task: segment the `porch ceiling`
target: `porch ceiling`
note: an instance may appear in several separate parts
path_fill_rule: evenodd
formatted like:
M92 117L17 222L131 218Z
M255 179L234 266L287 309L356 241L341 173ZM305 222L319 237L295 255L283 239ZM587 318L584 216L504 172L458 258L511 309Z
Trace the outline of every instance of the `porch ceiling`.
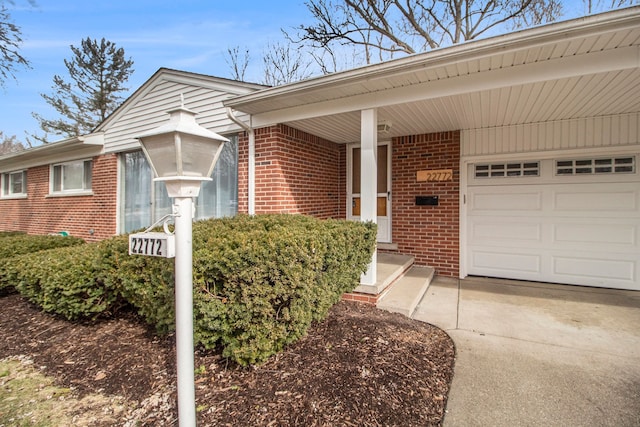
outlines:
M640 69L635 69L569 78L467 93L382 107L378 109L378 121L391 123L391 131L377 135L380 140L399 136L453 130L473 129L588 117L613 115L640 111ZM353 111L344 113L284 122L290 126L339 143L348 143L360 140L360 111Z
M338 143L358 142L360 136L360 109L378 107L378 121L391 123L391 132L379 135L379 139L439 131L480 128L640 112L640 6L614 12L527 30L512 34L450 47L385 63L261 91L229 101L227 106L251 114L254 127L283 123Z

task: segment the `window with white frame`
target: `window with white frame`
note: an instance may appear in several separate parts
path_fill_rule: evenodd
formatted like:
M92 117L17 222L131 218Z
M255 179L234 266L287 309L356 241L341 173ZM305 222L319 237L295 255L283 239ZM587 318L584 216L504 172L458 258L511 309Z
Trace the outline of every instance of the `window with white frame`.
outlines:
M27 171L23 170L24 171L15 171L2 174L1 179L2 191L1 193L2 197L18 197L27 195Z
M92 181L92 160L79 160L58 164L52 165L51 170L51 194L82 193L91 191Z

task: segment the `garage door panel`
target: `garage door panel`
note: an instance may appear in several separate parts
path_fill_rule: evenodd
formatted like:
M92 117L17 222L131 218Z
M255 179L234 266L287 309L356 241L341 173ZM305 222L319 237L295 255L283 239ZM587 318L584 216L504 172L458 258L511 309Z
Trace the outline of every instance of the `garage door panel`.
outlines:
M621 250L625 249L632 250L636 247L637 243L638 226L633 224L599 223L592 222L578 223L573 222L571 223L561 223L553 225L554 234L554 241L559 244L569 245L571 244L588 245L605 245L607 250ZM606 249L601 246L600 249Z
M492 251L479 249L473 252L472 261L473 268L478 271L477 275L486 272L488 276L490 272L501 271L505 273L513 274L518 273L527 273L537 275L541 273L541 258L539 254L525 253L514 253L510 251L502 251L498 249Z
M553 208L556 211L580 212L584 214L591 212L603 213L604 212L633 212L637 211L638 202L637 199L637 190L619 191L598 191L593 188L576 191L575 189L567 188L560 190L555 190L553 196L554 203Z
M542 192L537 190L524 192L520 189L514 188L512 192L507 191L499 192L497 188L489 188L482 191L476 192L471 199L471 209L476 212L492 212L496 211L496 207L500 207L500 211L515 211L530 212L542 209Z
M588 257L583 258L574 256L555 256L553 259L553 271L554 275L579 278L581 282L585 281L589 283L602 283L607 280L627 282L632 285L636 278L636 264L633 260L607 259Z
M493 242L497 244L505 240L510 240L514 238L531 243L534 242L541 242L542 233L541 224L535 223L509 220L501 221L496 221L491 218L483 218L485 221L478 221L474 222L471 232L472 243L478 242L482 242L486 243Z

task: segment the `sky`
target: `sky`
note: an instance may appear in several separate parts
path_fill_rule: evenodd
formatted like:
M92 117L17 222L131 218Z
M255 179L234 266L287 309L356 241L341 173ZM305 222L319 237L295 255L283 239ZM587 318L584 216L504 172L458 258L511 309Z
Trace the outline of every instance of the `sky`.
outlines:
M16 80L8 79L0 90L0 129L5 137L15 135L19 141L26 141L25 132L41 134L38 123L31 113L35 112L46 118L57 118L56 113L46 104L40 93L52 94L53 75L68 76L63 60L72 57L70 45L79 46L82 39L89 37L99 40L104 38L123 48L127 57L132 57L134 73L126 84L131 94L162 67L231 78L231 70L225 59L227 48L238 46L249 49L251 61L245 77L249 81L259 82L263 79L260 71L262 52L268 41L275 42L283 39L281 28L292 28L308 20L308 12L302 0L243 0L239 1L217 0L37 0L35 8L25 0L14 0L14 4L6 3L13 22L21 28L23 40L21 53L31 64L32 69L18 69Z
M225 57L228 48L237 47L249 50L251 60L245 76L246 81L261 82L262 53L268 44L284 40L281 29L291 29L302 24L311 23L310 16L303 0L105 0L35 0L35 7L27 0L12 0L5 3L14 23L21 28L23 40L21 53L31 64L31 69L17 69L16 80L8 79L4 88L0 87L0 129L6 137L15 135L19 141L25 142L27 134L42 134L32 111L50 119L59 117L42 99L41 94L53 94L52 85L54 75L67 76L67 71L63 61L72 57L70 45L79 46L82 39L89 37L99 40L104 38L123 48L127 57L133 58L134 73L126 84L130 94L151 77L159 68L163 67L229 78L233 76ZM575 16L582 7L565 6L566 17Z

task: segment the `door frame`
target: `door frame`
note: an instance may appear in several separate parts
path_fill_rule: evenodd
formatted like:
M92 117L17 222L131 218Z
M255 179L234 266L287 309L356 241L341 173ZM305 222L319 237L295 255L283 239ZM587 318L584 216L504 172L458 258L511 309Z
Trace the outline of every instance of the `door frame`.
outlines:
M378 147L387 145L387 193L382 193L378 192L376 197L387 197L386 210L386 217L377 217L380 218L386 218L382 222L387 224L384 230L383 230L387 237L382 240L378 240L379 243L392 243L392 181L391 177L392 167L392 145L391 140L378 141ZM346 166L346 216L348 220L358 220L359 216L352 215L352 204L355 196L352 191L353 153L353 148L361 148L360 142L347 144ZM378 221L378 227L380 227L381 221ZM381 236L380 229L377 237Z

